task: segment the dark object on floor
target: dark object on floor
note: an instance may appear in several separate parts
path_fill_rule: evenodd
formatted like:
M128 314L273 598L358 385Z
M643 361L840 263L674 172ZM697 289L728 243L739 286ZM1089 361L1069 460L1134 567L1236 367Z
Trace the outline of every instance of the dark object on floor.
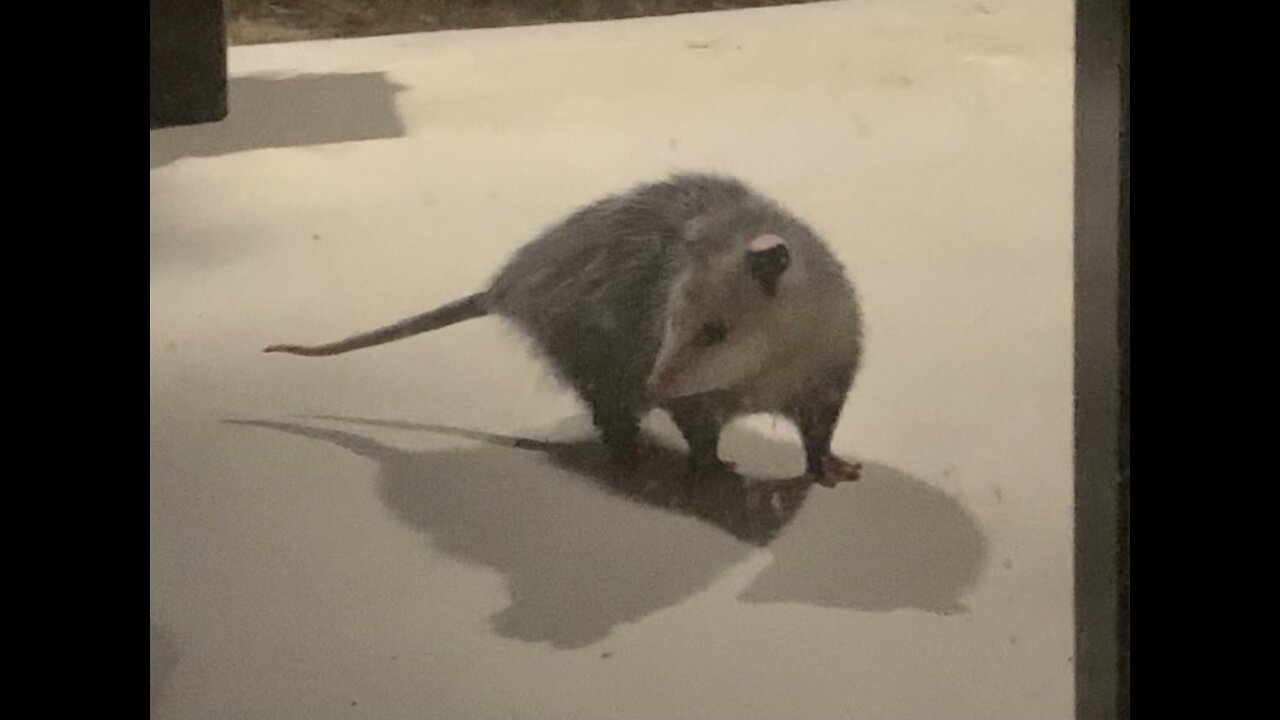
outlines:
M227 115L226 34L222 0L150 0L150 129L219 121Z
M1075 502L1076 718L1128 718L1130 709L1129 630L1130 604L1130 427L1129 72L1129 0L1081 0L1076 6L1076 82L1075 393Z

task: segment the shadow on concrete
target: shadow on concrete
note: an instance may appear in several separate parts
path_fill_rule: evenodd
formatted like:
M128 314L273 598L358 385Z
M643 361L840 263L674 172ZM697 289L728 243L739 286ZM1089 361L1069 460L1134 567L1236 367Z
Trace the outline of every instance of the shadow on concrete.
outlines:
M404 136L406 132L395 105L395 95L406 88L388 80L384 73L354 73L283 76L253 76L230 79L228 89L229 112L225 120L215 124L154 130L150 134L150 169L156 169L184 157L210 157L256 149L306 146L367 140L389 139Z
M149 704L151 712L154 713L159 704L163 700L165 688L172 673L178 662L178 653L176 645L164 630L152 619L150 623L150 673Z
M724 436L725 453L749 474L724 473L689 486L678 440L649 434L652 452L643 469L632 473L613 472L582 417L560 425L549 437L578 436L567 441L531 440L408 422L328 417L323 420L402 430L460 435L482 441L474 447L422 452L402 450L347 431L274 421L228 420L231 424L268 428L337 445L379 464L379 495L398 519L428 536L431 546L454 557L496 569L506 576L512 602L492 618L494 632L504 637L574 649L602 640L619 624L635 622L706 588L721 572L747 558L752 546L768 546L776 558L742 597L752 602L797 602L870 611L913 608L942 613L963 609L959 599L976 580L986 557L986 541L974 521L955 500L919 480L877 464L864 464L864 480L829 490L784 476L801 449L731 425Z
M803 515L769 547L776 558L739 597L747 602L796 602L823 607L878 611L912 608L945 615L967 611L961 600L962 591L975 585L986 561L988 543L977 524L953 498L921 481L885 465L867 464L854 492L833 493L809 504Z

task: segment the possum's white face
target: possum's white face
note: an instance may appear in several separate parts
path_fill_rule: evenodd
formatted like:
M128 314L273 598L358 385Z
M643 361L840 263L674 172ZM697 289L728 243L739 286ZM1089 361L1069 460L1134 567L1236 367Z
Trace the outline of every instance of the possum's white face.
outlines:
M659 402L717 390L730 390L748 383L778 361L779 355L788 352L792 319L788 318L788 306L795 304L795 272L786 240L768 233L713 256L698 258L687 272L676 280L667 312L662 345L648 382L650 392Z

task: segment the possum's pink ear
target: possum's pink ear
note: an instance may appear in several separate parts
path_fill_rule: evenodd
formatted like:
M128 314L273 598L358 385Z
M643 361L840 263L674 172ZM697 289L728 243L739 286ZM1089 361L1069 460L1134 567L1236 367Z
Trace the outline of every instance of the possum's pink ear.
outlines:
M766 234L755 238L747 245L747 265L749 273L759 282L763 290L770 296L776 295L780 279L790 264L790 254L786 241L778 235Z
M764 234L753 239L748 245L748 251L754 254L760 252L768 251L781 245L785 247L786 241L781 237L774 234Z

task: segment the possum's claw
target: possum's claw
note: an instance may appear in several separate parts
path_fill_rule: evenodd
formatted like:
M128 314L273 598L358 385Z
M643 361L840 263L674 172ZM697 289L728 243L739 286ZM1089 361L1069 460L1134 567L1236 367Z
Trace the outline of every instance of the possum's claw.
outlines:
M843 460L833 455L828 455L822 460L822 473L812 473L814 481L828 488L833 488L841 482L860 480L862 465L856 462L852 463Z

